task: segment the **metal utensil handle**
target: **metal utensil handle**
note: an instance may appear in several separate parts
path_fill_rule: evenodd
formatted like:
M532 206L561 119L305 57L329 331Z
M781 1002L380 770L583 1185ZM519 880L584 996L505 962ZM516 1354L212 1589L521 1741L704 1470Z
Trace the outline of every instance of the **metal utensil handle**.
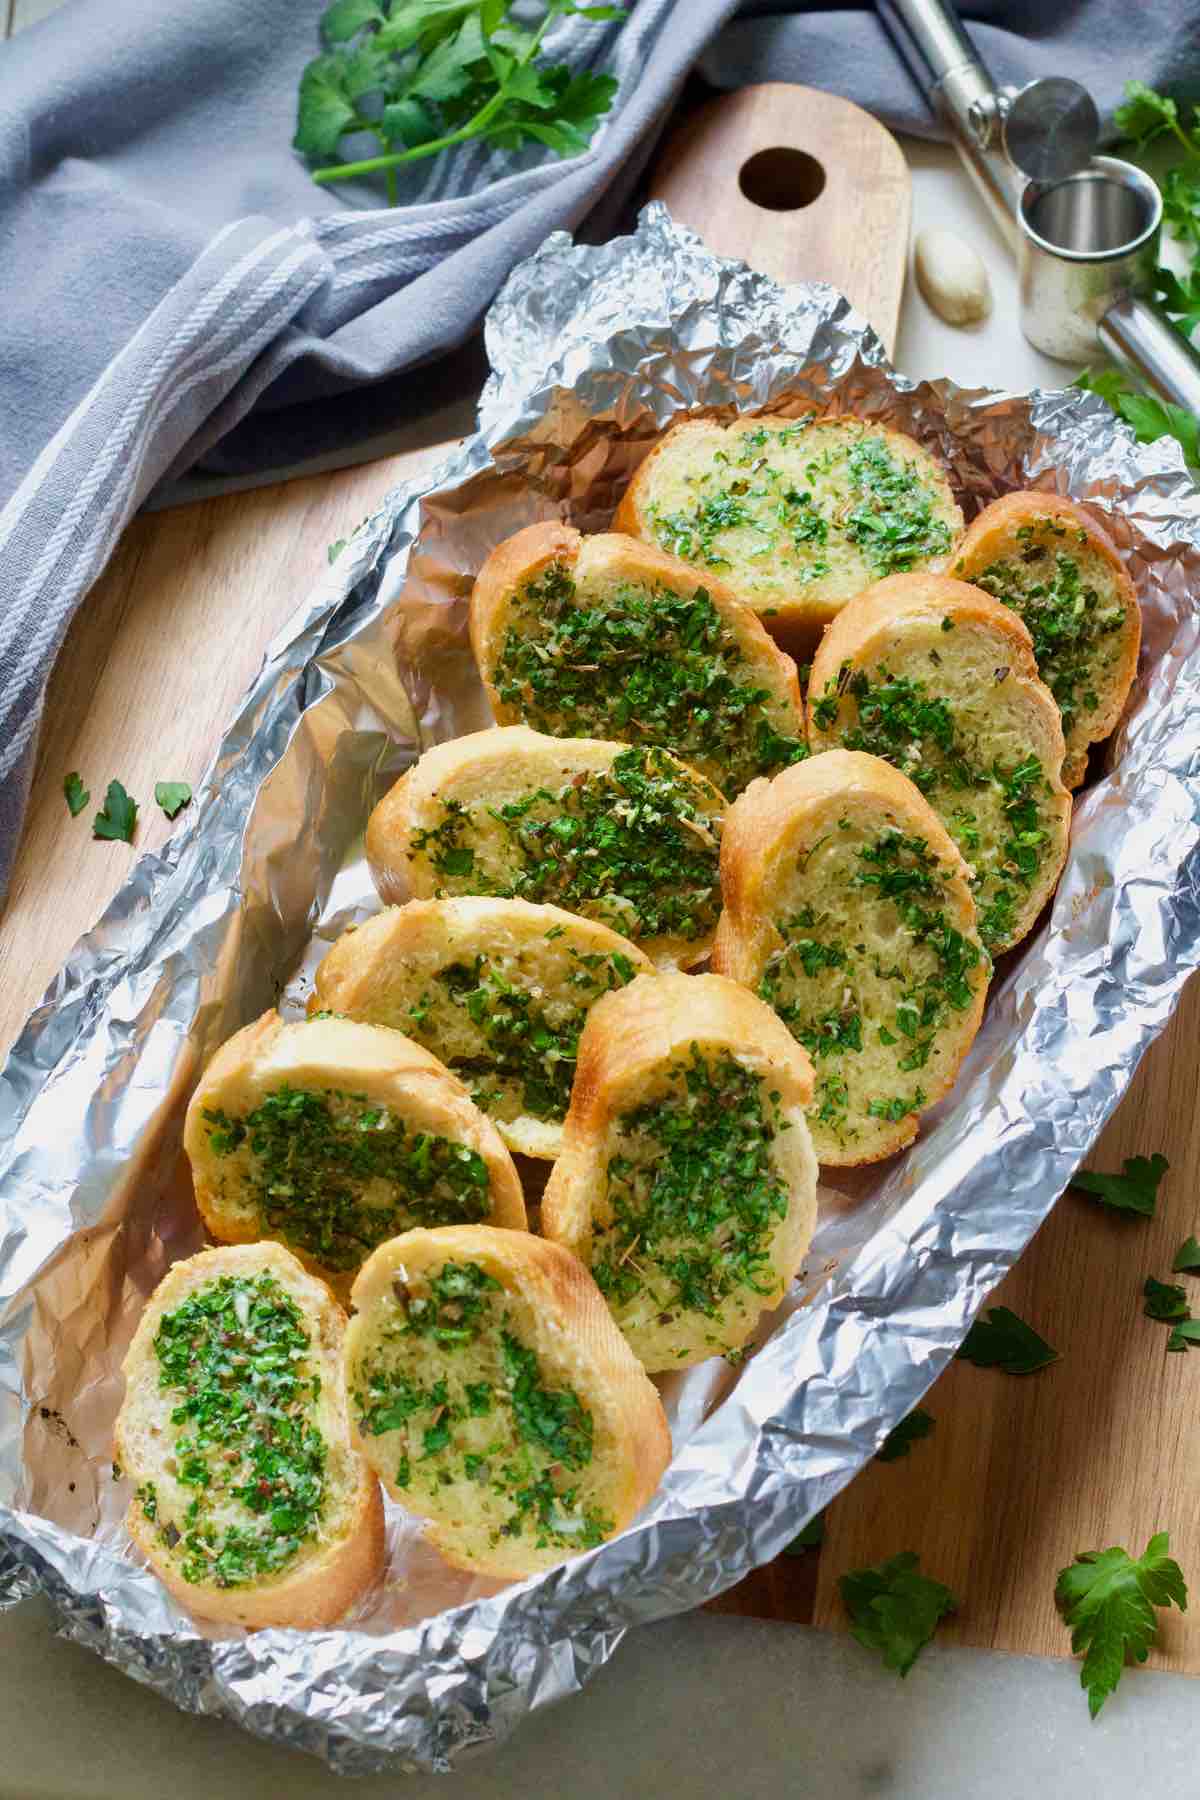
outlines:
M1100 343L1108 355L1160 398L1200 416L1200 357L1182 333L1150 303L1134 294L1120 296L1102 317L1097 330Z
M931 107L944 122L963 161L1014 250L1019 236L1014 214L1024 180L1007 159L1000 145L1000 106L996 86L974 50L954 10L940 0L876 0L879 15Z

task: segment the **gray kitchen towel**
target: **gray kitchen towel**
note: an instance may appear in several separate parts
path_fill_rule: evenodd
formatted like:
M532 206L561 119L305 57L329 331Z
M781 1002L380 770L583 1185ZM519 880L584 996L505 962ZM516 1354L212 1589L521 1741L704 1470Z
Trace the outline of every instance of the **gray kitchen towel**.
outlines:
M561 19L546 42L547 54L613 70L620 82L615 108L588 153L561 162L540 152L511 157L469 146L409 170L396 208L371 191L315 187L290 146L300 71L316 49L321 0L76 0L0 50L0 419L0 898L5 890L27 794L45 683L68 624L135 508L187 470L233 473L288 467L376 434L414 404L414 373L466 340L510 268L559 226L604 234L627 199L686 71L707 47L703 68L716 85L795 78L849 93L898 122L921 128L923 111L871 12L748 4L726 32L738 0L636 0L624 24ZM1200 4L1161 0L1152 13L1119 0L1022 0L970 9L967 19L1000 77L1063 69L1092 78L1107 105L1127 72L1162 80L1178 76Z

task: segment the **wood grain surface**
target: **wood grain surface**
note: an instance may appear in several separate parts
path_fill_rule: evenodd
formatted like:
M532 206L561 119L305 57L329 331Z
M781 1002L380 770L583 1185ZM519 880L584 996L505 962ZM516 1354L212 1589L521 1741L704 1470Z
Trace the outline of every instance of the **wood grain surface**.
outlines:
M911 204L911 177L903 153L889 131L863 110L832 94L794 84L772 83L742 89L701 106L667 144L649 184L652 196L664 200L675 218L695 229L719 254L740 258L782 282L820 278L839 288L874 325L889 353L894 347L906 272Z

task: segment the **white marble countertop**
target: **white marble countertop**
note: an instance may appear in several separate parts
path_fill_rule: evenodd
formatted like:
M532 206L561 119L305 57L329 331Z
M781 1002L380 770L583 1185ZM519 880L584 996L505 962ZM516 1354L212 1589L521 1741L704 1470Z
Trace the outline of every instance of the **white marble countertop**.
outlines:
M505 1749L476 1760L449 1780L379 1778L345 1789L316 1762L254 1742L227 1725L186 1717L84 1651L52 1638L47 1610L33 1603L0 1620L0 1796L33 1800L148 1800L289 1795L294 1800L335 1793L452 1794L455 1800L566 1792L575 1800L636 1796L736 1800L812 1794L830 1800L882 1795L894 1800L999 1800L1043 1790L1065 1800L1146 1788L1147 1754L1154 1746L1154 1800L1193 1800L1196 1790L1192 1729L1199 1696L1189 1677L1131 1672L1097 1724L1091 1725L1073 1664L932 1647L903 1684L853 1641L800 1627L698 1614L636 1633L583 1695L532 1719ZM910 283L900 327L896 364L914 378L948 376L966 386L1060 386L1075 374L1035 352L1018 333L1015 273L1005 247L948 150L910 142L915 191L914 230L933 222L958 230L979 248L991 272L995 304L989 321L965 331L941 325Z

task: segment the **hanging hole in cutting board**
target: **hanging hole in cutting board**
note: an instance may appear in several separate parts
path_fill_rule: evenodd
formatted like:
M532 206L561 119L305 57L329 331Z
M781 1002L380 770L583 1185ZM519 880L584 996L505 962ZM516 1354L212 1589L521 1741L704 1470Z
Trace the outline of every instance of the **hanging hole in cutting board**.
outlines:
M779 145L758 151L743 164L739 172L739 186L743 195L752 203L766 210L778 212L799 210L813 203L821 194L827 182L824 166L807 152L788 146Z

